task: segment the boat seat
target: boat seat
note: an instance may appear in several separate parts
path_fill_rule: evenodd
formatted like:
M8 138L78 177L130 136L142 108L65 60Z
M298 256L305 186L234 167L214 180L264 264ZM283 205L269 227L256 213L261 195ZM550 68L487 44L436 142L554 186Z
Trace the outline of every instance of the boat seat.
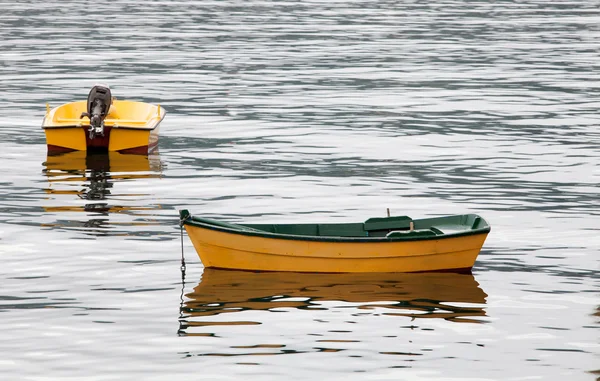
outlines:
M370 218L365 221L363 227L365 231L388 230L395 230L410 229L410 223L412 220L412 218L405 216L394 216L396 217Z

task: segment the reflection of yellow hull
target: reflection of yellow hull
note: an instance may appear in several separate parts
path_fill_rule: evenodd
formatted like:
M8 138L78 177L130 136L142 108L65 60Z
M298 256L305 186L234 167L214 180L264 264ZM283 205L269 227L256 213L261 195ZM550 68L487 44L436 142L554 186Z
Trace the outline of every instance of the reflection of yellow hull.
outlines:
M110 172L111 179L119 179L119 172L159 172L161 169L160 159L157 153L149 155L129 155L116 152L110 152L99 154L89 154L85 151L74 151L66 153L54 155L49 154L45 163L43 164L46 168L46 172L48 176L61 171L66 172L81 171L81 175L85 177L85 170L91 170ZM152 175L143 175L143 177L156 177L156 174ZM128 179L132 175L127 175Z
M201 280L192 293L186 295L189 300L185 304L182 312L191 317L200 317L251 310L268 310L278 308L306 308L318 302L334 301L339 302L359 303L361 309L376 308L384 308L389 310L388 315L453 319L485 315L483 308L487 296L471 274L443 273L425 273L417 274L395 273L313 274L281 272L258 272L205 269ZM457 306L452 303L478 304L481 306ZM203 325L192 322L187 325ZM460 319L456 321L474 321Z
M146 154L157 146L158 141L159 125L166 113L164 109L156 105L141 102L114 100L113 107L104 122L105 124L104 137L88 138L89 119L87 117L81 118L81 113L86 111L86 101L68 103L48 111L41 125L45 132L49 151L56 152L76 150L99 149L131 153Z
M44 207L44 211L49 213L64 212L86 212L109 213L116 213L136 211L145 211L156 210L158 207L135 207L113 206L109 207L101 204L90 204L92 205L76 206L66 206L48 207ZM147 223L143 223L142 225L147 225ZM128 222L127 225L131 225Z
M109 193L113 183L121 179L139 179L156 178L161 176L161 162L157 151L149 155L129 155L116 152L97 153L93 154L86 151L74 151L55 155L47 155L47 160L43 163L50 187L45 189L46 193L54 195L72 195L87 200L86 194L94 192L97 197L104 192ZM118 213L128 211L141 211L157 209L157 206L122 206L116 205L110 206L105 203L91 203L86 205L52 206L43 207L46 212L89 212ZM81 183L83 187L74 187L70 184L64 189L57 189L57 185ZM90 202L101 201L106 197L90 198ZM88 186L84 185L89 182Z

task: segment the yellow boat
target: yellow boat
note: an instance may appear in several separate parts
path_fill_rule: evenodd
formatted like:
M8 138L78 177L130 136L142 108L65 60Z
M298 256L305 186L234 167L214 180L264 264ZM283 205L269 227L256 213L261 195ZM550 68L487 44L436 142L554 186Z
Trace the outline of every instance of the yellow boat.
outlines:
M89 150L112 151L133 154L147 154L157 147L158 141L159 125L167 112L159 105L127 100L117 100L113 98L109 87L104 85L96 85L91 89L87 100L68 103L51 109L48 104L42 127L45 132L48 151L52 153Z
M217 268L268 271L313 272L337 273L382 272L470 271L490 230L489 224L480 216L471 214L419 219L414 220L407 216L372 218L360 223L296 224L236 224L193 216L186 210L180 210L180 219L204 266Z
M366 312L374 310L388 316L442 319L457 322L482 323L481 318L486 316L485 307L487 295L480 287L473 275L447 272L412 274L402 273L316 274L281 272L258 272L212 269L204 269L200 282L191 293L186 294L186 300L181 307L181 332L192 336L195 332L187 332L188 328L246 324L251 325L260 323L246 320L248 311L276 311L296 309L305 310L312 308L322 309L329 302L355 304L355 308ZM217 321L211 317L222 315Z

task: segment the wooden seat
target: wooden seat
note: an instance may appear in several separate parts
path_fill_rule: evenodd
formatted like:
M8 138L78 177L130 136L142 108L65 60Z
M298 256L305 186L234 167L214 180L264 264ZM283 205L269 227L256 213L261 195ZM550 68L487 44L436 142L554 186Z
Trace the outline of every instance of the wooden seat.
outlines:
M396 217L370 218L364 222L364 231L387 230L393 230L410 229L410 223L412 222L412 218L405 216L394 216Z

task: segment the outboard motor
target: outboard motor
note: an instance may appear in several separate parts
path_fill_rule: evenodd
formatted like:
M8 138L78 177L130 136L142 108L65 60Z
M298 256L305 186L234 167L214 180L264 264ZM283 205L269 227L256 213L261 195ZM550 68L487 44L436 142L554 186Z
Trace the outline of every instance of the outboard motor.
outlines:
M112 96L109 86L97 84L98 85L93 86L89 93L87 101L87 112L82 113L80 118L86 116L90 119L89 138L94 139L97 135L104 136L104 121L109 111L112 101Z

